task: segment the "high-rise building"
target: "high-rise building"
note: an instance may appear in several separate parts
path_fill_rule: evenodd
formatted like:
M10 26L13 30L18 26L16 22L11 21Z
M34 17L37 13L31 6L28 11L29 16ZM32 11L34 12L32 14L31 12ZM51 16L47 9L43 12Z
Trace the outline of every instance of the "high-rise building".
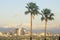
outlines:
M17 35L18 36L26 34L25 33L24 28L17 28L15 31L15 32Z

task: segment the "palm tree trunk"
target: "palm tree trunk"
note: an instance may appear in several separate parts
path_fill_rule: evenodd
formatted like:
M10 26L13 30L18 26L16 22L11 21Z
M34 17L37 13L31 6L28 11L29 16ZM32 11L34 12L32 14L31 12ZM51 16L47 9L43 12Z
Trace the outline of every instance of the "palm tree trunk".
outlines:
M45 21L45 35L44 33L45 37L44 40L46 40L46 32L47 22L47 18Z
M31 17L30 28L30 40L32 40L32 14L31 12Z

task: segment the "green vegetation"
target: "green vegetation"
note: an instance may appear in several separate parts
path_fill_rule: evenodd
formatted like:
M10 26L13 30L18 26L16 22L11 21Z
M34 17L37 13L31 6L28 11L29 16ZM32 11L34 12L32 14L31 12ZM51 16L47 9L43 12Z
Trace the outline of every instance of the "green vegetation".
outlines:
M37 5L35 3L31 2L27 4L26 8L28 9L25 13L25 14L29 14L29 12L31 16L29 17L31 17L30 20L31 20L30 25L30 40L32 40L32 16L38 15L39 13L38 9L39 11L39 9Z
M41 15L42 15L41 20L43 21L44 19L45 23L45 40L46 40L46 29L48 20L54 20L53 16L55 15L52 13L51 14L51 10L46 8L47 9L44 9L40 12L42 12Z

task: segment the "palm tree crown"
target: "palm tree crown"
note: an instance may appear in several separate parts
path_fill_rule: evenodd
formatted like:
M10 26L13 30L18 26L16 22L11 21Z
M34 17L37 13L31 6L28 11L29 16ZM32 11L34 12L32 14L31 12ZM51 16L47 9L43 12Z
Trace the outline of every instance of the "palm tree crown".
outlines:
M50 20L54 20L53 16L55 15L52 13L51 14L51 10L46 8L47 9L44 9L40 12L42 12L41 15L42 15L41 19L43 22L43 20L47 21Z
M26 7L26 8L29 10L25 12L25 14L32 13L30 14L35 15L39 14L39 10L38 12L39 9L37 5L35 3L31 2L32 3L28 3Z

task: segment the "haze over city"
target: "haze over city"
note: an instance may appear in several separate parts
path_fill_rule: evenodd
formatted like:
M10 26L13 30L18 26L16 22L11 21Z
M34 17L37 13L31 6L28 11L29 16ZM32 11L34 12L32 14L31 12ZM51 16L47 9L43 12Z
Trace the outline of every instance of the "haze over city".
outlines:
M50 10L54 13L55 17L54 15L54 20L52 21L48 21L48 23L47 30L51 30L52 31L53 29L54 33L56 31L60 33L59 31L60 29L60 17L59 19L60 15L59 12L60 14L60 8L58 7L60 7L59 3L60 5L60 0L0 0L0 28L15 28L19 25L21 25L21 27L23 27L27 29L31 28L29 27L30 23L30 15L28 14L29 15L25 15L25 11L27 10L25 7L27 3L32 2L36 3L39 7L40 10L39 11L45 8L47 8L52 9ZM34 29L38 30L42 30L40 29L44 30L44 22L42 22L40 18L42 17L39 15L38 15L34 17L33 22L33 29L36 30Z

